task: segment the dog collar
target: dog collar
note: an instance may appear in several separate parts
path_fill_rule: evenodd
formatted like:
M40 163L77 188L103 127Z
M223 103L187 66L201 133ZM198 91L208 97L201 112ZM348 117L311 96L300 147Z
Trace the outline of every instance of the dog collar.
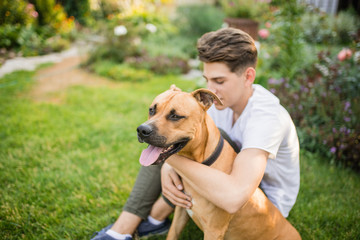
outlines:
M224 140L221 134L220 135L220 139L215 150L207 159L202 162L202 164L209 166L210 166L216 161L220 154L223 148L224 142Z

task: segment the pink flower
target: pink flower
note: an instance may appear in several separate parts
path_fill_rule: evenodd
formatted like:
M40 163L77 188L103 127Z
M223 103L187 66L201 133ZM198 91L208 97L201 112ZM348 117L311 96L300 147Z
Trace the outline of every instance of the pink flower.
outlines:
M266 22L265 25L266 28L271 28L272 24L270 22Z
M337 57L339 61L343 61L347 59L351 58L352 54L352 51L348 48L344 48L338 53Z
M27 10L31 10L34 9L34 5L30 3L28 3L26 7Z
M37 11L33 11L32 10L31 15L33 18L37 18L38 16L38 12Z
M269 37L270 33L268 29L260 29L258 32L258 34L261 38L266 39Z

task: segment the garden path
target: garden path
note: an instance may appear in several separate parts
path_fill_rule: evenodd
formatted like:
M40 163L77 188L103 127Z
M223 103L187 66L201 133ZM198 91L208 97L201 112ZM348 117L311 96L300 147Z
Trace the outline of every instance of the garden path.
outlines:
M39 65L47 63L54 63L53 65L41 69L36 72L35 79L35 83L29 94L30 98L36 101L44 102L61 103L61 93L69 87L74 85L101 86L116 86L117 83L90 73L84 69L79 67L82 62L86 59L87 51L93 46L87 42L76 42L71 48L59 53L52 53L47 55L31 57L17 57L12 59L8 59L0 68L0 78L9 73L14 71L25 70L32 71L36 69Z
M84 69L80 68L79 66L86 57L87 56L81 55L64 58L59 62L49 67L38 70L35 76L36 82L31 91L30 92L30 96L33 100L41 102L46 101L44 102L60 103L62 98L62 92L71 86L79 85L94 86L92 87L103 86L116 86L116 83L105 78L92 74Z

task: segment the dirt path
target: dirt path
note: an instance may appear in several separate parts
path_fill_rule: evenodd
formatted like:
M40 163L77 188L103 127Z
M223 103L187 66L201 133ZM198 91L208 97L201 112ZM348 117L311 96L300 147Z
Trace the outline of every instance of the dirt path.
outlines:
M83 56L71 56L73 57L64 58L62 61L51 66L40 70L36 74L36 82L33 88L30 92L30 98L36 101L40 102L44 102L61 103L62 95L61 93L69 87L76 85L84 85L96 87L97 86L116 86L116 83L90 73L83 69L79 67L80 63L86 58Z

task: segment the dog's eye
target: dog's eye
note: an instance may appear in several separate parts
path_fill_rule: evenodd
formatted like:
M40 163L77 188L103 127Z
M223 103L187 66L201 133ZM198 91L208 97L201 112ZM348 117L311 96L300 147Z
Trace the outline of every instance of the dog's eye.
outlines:
M181 119L185 118L185 116L181 116L176 114L175 111L176 110L172 110L168 116L167 115L167 119L173 121L177 121Z
M152 116L156 114L156 105L157 107L156 103L154 106L149 108L149 115Z
M181 116L174 114L171 115L167 118L172 121L177 121L186 117L182 116Z

